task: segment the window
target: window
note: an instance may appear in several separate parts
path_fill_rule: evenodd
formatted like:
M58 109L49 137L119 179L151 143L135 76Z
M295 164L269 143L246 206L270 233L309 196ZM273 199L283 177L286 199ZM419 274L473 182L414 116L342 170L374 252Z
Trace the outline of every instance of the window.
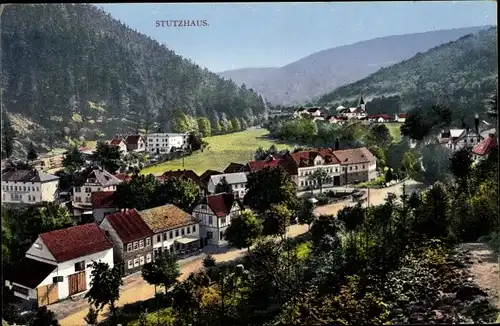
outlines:
M75 202L81 202L81 197L75 197Z
M31 195L28 195L28 201L31 201Z
M81 271L85 270L85 261L83 260L84 261L80 261L76 263L75 264L75 272Z
M173 237L173 231L170 231L169 234L169 238L172 239Z
M128 269L132 269L133 267L133 261L132 260L128 260L128 265L127 263Z
M139 265L139 259L135 258L134 261L134 267L138 267Z
M362 168L365 169L365 165L362 165Z
M36 249L41 250L42 250L42 245L39 243L35 243L34 246Z
M181 235L184 236L185 235L185 231L183 227L181 230Z
M36 191L39 192L40 190L40 188L38 187L36 187Z
M127 244L127 252L131 252L132 250L132 243L128 243L130 244Z
M157 236L157 242L161 242L162 240L162 236L163 235L159 234Z
M146 247L151 246L151 238L147 237L149 238L146 238Z
M92 192L90 187L86 187L85 190L86 193L91 193Z
M207 233L207 239L212 239L213 235L213 233L209 231Z
M221 218L221 223L224 224L226 223L226 218L224 217L225 218Z
M178 237L179 236L179 232L178 228L175 232L175 236Z
M147 254L146 259L146 263L150 263L151 261L151 254Z
M81 188L79 187L75 187L74 190L74 192L81 192Z
M223 240L224 238L224 234L222 230L220 233L220 238L218 239Z
M196 225L193 225L192 228L192 232L196 232Z
M91 202L91 198L90 197L86 197L85 200L86 203L90 203Z
M17 191L17 186L14 186L14 190Z
M144 240L140 240L139 243L139 248L142 249L144 248Z
M138 248L138 243L136 240L133 244L134 251L135 250L139 249Z
M209 225L212 225L213 224L213 220L212 216L209 216Z
M13 291L24 295L27 296L29 295L29 290L25 288L15 285L13 285L12 288Z
M23 191L26 191L26 186L23 186Z
M145 261L144 260L144 256L141 256L140 259L140 265L144 265Z
M188 225L188 227L186 227L186 231L188 235L189 234L191 233L191 229Z
M351 167L350 165L349 170L352 170L352 166Z
M359 169L358 168L358 166L355 166L355 170Z
M99 188L98 186L97 191L100 192L101 190L100 186Z

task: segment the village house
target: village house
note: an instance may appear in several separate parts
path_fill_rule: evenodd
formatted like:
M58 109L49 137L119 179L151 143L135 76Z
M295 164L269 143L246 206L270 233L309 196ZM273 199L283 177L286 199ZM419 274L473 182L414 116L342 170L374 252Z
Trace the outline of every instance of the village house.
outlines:
M342 106L337 107L336 110L337 115L340 116L345 117L349 119L359 119L364 118L368 116L365 106L365 102L363 98L363 95L361 93L357 108L355 107L346 108Z
M113 268L113 245L95 222L40 234L26 253L25 257L15 266L6 278L6 285L13 290L16 296L27 300L36 302L39 306L45 306L66 298L82 294L90 289L92 262L104 262Z
M240 201L230 194L223 193L204 197L193 209L193 215L199 222L200 232L199 234L204 246L210 244L220 246L227 244L227 241L224 237L226 230L231 223L232 219L238 216L243 209L243 206Z
M256 161L256 160L248 162L245 169L248 172L255 172L265 168L272 168L281 167L290 177L294 183L298 184L298 168L292 157L290 153L286 153L283 157L277 158L273 155L269 155L265 160L261 161Z
M120 153L124 153L127 152L127 144L123 138L117 136L110 141L109 140L109 145L118 147L120 151Z
M232 173L243 172L243 170L245 166L245 164L236 163L232 162L224 169L223 173Z
M324 186L341 186L341 172L340 163L331 150L327 148L322 148L312 151L301 151L290 154L298 169L298 176L297 185L300 190L310 186L316 187L319 181L313 178L314 172L317 170L322 169L328 174L328 179L323 181Z
M146 135L146 148L147 152L151 155L162 155L170 153L174 150L185 149L188 147L188 139L189 135L186 133L151 133Z
M406 113L397 113L399 114L395 114L395 116L394 121L400 123L405 123L406 119L408 116L408 114Z
M59 181L59 177L33 169L27 170L18 170L14 168L3 173L1 177L2 183L2 202L9 204L26 204L30 205L34 204L38 204L42 202L53 202L58 199Z
M368 120L371 122L381 123L388 122L392 121L392 119L390 115L384 114L377 114L379 115L374 115L368 116Z
M298 108L300 109L295 110L293 114L293 117L298 118L298 117L302 117L302 115L307 113L306 110L307 109L302 108Z
M80 206L85 209L89 209L91 206L91 193L104 191L105 192L111 191L115 191L118 184L123 182L115 176L105 170L101 168L91 168L88 173L86 177L79 181L79 182L73 189L73 195L72 202L74 206Z
M341 184L347 184L364 182L376 179L377 175L376 166L376 158L367 148L363 147L359 148L340 150L334 150L333 154L339 161L342 169L340 179Z
M177 171L172 170L164 172L162 175L157 177L157 181L163 182L170 178L178 179L183 180L190 180L196 184L196 185L201 186L201 184L200 177L192 170L185 170L187 169L182 170L178 169Z
M208 169L210 170L205 171L201 176L200 174L200 188L201 186L202 194L204 195L208 194L208 189L207 191L209 180L210 182L210 177L213 175L222 174L222 172L217 171Z
M116 193L113 191L102 191L100 192L95 192L91 193L92 214L94 219L97 223L101 223L105 215L119 211L119 209L116 197Z
M246 190L247 176L245 172L239 172L237 173L227 173L215 175L212 175L208 183L207 190L209 194L214 194L217 186L224 178L228 184L232 187L234 196L237 198L242 198L246 195Z
M336 124L340 125L344 124L348 122L348 118L343 116L331 116L327 118L326 121L328 121L332 124Z
M99 226L106 234L113 243L115 263L123 263L123 271L124 275L129 275L142 270L143 265L152 261L153 257L152 237L154 233L143 220L136 209L122 209L120 211L106 215Z
M137 212L146 224L153 232L153 259L165 253L173 254L180 257L198 251L200 247L199 228L198 220L191 215L172 204L169 204Z
M480 143L483 138L478 131L471 129L450 129L446 131L441 131L438 142L453 152L457 151L463 148L471 148L477 144Z
M138 134L134 134L136 135L128 135L125 140L126 146L128 151L131 152L144 152L146 149L146 143L144 137Z
M490 133L487 137L477 144L472 148L471 152L473 155L474 160L477 161L484 158L489 154L492 149L498 149L498 144L496 134L492 133Z

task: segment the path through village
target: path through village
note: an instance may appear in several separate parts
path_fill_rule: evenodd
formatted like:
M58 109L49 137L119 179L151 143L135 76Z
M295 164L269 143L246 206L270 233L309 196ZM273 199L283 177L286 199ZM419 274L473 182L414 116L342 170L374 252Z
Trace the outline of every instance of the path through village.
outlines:
M48 306L50 310L54 311L59 321L61 326L86 326L84 318L88 312L89 303L84 299L81 298L77 299L70 299ZM117 303L118 307L128 304L149 299L153 297L155 292L154 286L147 284L142 278L140 273L125 278L120 297ZM382 189L370 189L370 204L375 205L382 204L388 193L393 193L400 196L402 190L402 184L398 184ZM200 256L192 257L180 262L181 272L180 280L185 279L190 273L198 271L202 268L202 261L205 256L200 254ZM347 205L356 204L352 202L342 202L315 208L315 215L336 215L338 211ZM229 251L212 254L218 263L233 260L241 257L246 253L246 249ZM295 237L308 231L308 225L294 225L290 227L287 235L290 237ZM405 181L406 189L408 194L417 189L422 187L422 185L412 180ZM105 308L103 314L107 314L107 309Z

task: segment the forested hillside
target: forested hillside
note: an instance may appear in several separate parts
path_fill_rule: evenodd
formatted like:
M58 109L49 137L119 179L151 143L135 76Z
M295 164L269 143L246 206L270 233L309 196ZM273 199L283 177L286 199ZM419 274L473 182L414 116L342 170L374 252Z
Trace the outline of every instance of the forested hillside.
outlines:
M253 91L236 85L182 57L158 42L129 28L101 10L91 5L53 4L47 5L8 5L4 10L1 21L3 109L7 112L21 140L28 137L38 143L62 145L64 138L87 138L104 137L137 129L149 129L161 127L167 131L173 127L169 125L169 112L180 110L191 116L205 116L214 123L234 117L244 118L249 122L264 110L264 104L260 96Z
M367 104L367 109L370 114L379 113L393 113L420 105L437 104L447 104L460 111L484 111L484 101L496 88L498 69L497 36L497 28L493 28L463 37L455 41L434 48L424 53L419 53L415 57L379 71L360 81L338 88L332 92L324 95L317 101L321 104L335 104L357 100L361 92L369 99L373 100L373 105Z

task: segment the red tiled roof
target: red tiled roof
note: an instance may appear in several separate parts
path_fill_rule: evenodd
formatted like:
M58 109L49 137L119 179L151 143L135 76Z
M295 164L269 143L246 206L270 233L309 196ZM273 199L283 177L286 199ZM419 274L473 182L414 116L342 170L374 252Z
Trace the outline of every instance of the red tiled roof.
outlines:
M197 185L201 185L200 178L193 170L180 170L180 169L176 171L167 171L162 174L160 180L162 179L164 180L168 178L174 178L189 179L196 183Z
M128 135L125 140L126 143L132 145L137 145L139 141L142 137L141 135Z
M407 113L403 113L401 114L397 114L397 117L400 118L407 118L408 116L408 114Z
M112 214L106 215L104 220L108 220L108 221L115 230L122 241L122 242L127 243L150 236L154 234L153 232L142 219L138 213L136 209L129 209L129 210L117 212Z
M229 214L232 207L234 203L238 199L235 199L233 194L222 193L214 195L208 196L207 195L206 200L207 205L211 208L215 215L219 217L226 216Z
M379 114L377 115L372 115L367 118L371 119L375 119L382 118L386 120L390 120L391 118L392 117L386 114Z
M333 153L337 158L340 162L340 164L346 164L344 165L355 164L366 163L370 162L375 161L375 157L367 148L363 147L361 148L357 148L333 151Z
M91 199L92 207L93 209L104 208L111 208L118 207L116 201L115 192L113 191L108 191L104 192L92 192L91 195Z
M115 138L110 141L110 145L114 145L116 146L121 145L119 144L123 141L122 140L121 138Z
M314 151L302 151L291 154L291 156L299 167L305 167L310 166L314 164L314 159L319 155L329 164L338 164L340 163L331 150L327 148L320 148Z
M4 279L14 282L18 284L23 285L31 289L35 289L45 278L57 268L57 266L32 259L24 257L11 268L6 271L6 275L4 275Z
M54 257L57 262L61 262L103 251L112 248L112 244L103 231L94 222L86 224L40 234L40 237Z
M497 148L498 146L497 140L495 135L494 134L490 134L489 136L473 147L472 152L473 154L481 156L487 155L492 148Z
M125 173L117 173L119 174L115 174L114 176L119 179L125 182L131 181L131 176Z

